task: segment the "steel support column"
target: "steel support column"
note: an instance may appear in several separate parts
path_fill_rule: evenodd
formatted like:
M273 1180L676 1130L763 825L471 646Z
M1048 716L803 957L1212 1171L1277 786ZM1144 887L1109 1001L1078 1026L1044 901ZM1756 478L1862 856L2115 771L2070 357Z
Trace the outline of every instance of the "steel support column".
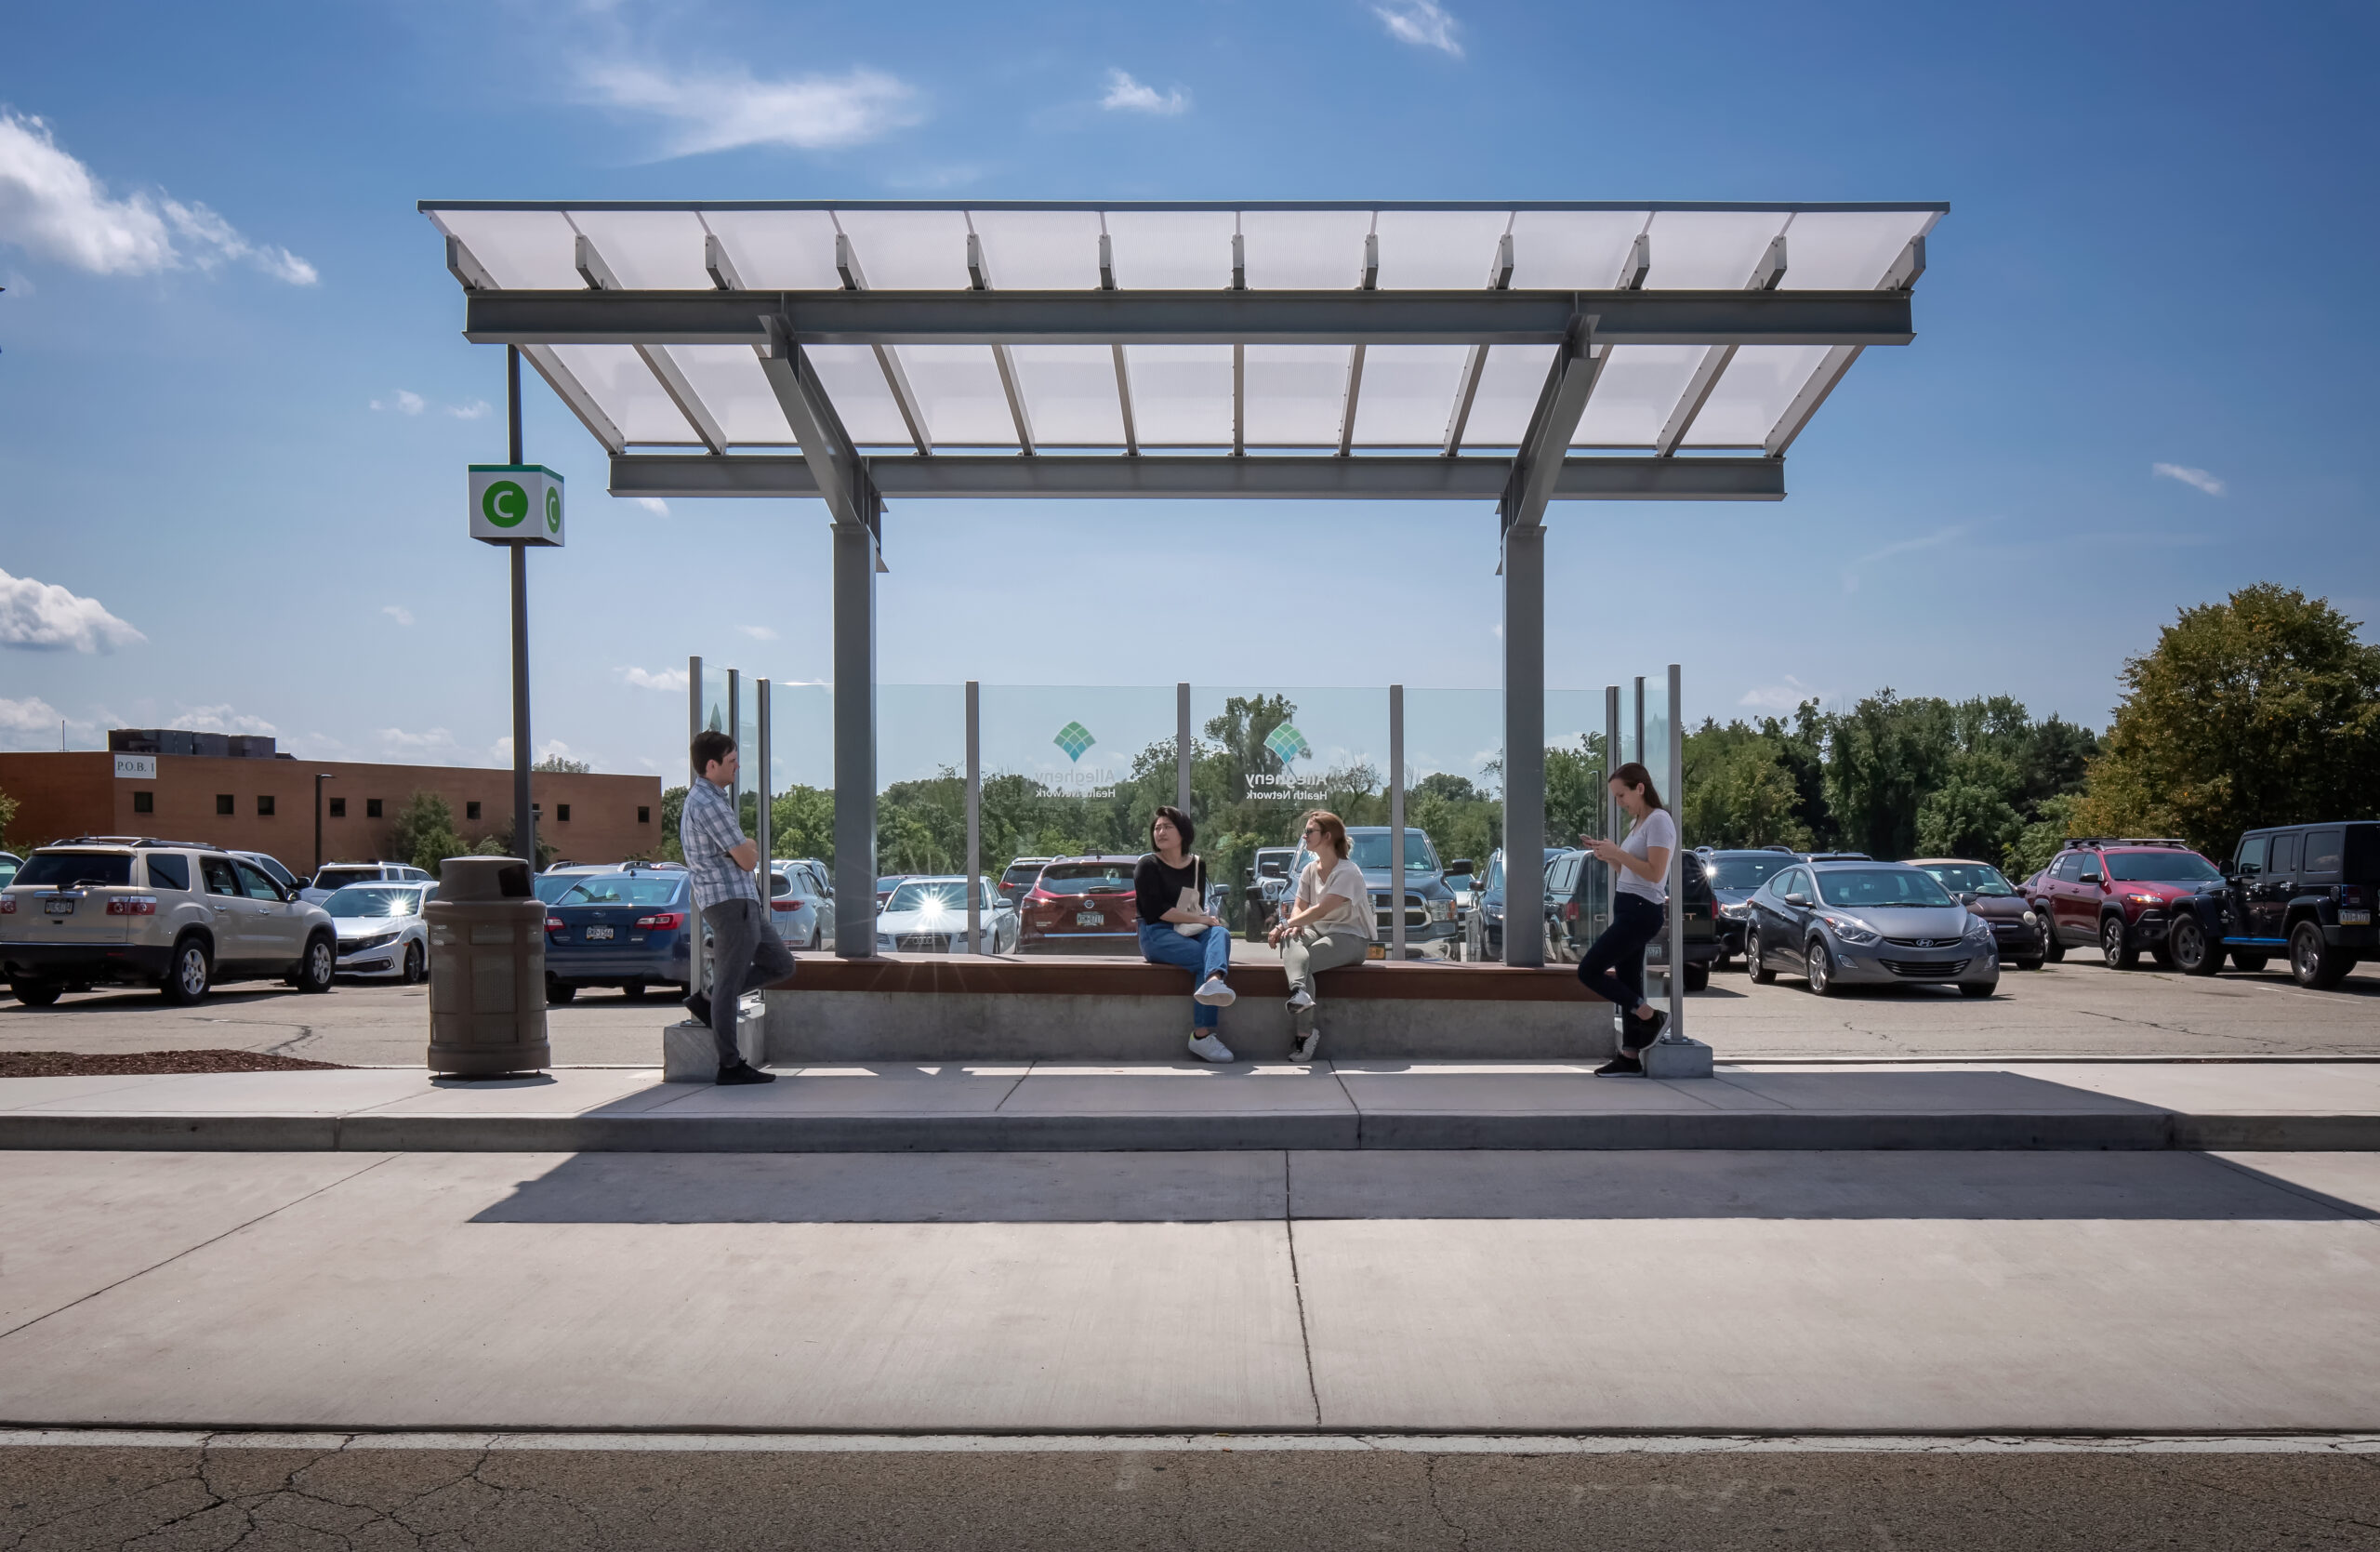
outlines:
M1679 843L1672 848L1665 882L1669 1022L1662 1038L1668 1041L1684 1041L1685 973L1682 893L1684 838L1681 830ZM1663 795L1673 816L1683 810L1683 736L1681 666L1673 663L1667 667L1669 735Z
M509 544L511 617L513 782L515 851L536 869L536 829L531 770L534 758L531 731L526 544L517 541ZM516 467L524 462L520 368L522 352L517 348L507 348L509 461Z
M1503 536L1503 779L1506 913L1502 962L1518 967L1543 964L1542 890L1544 825L1544 528L1531 524L1506 527Z
M876 811L875 537L866 525L838 522L832 529L835 898L838 958L872 958L875 951Z
M1407 935L1407 869L1405 866L1405 828L1404 686L1393 683L1389 689L1389 731L1391 858L1391 958L1400 963L1406 957ZM1512 896L1508 886L1508 903Z
M968 952L972 955L982 954L981 914L983 903L977 895L976 883L982 872L981 832L980 683L972 680L964 683L964 706L966 779L966 855Z

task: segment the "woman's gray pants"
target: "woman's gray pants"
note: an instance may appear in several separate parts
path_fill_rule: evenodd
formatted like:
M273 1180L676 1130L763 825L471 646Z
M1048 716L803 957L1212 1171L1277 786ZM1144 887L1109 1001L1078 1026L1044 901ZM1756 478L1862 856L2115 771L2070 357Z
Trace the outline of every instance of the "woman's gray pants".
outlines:
M1315 976L1321 971L1360 963L1367 960L1372 941L1367 936L1344 929L1326 932L1308 927L1300 929L1282 944L1281 956L1292 998L1301 989L1316 998ZM1315 1008L1310 1005L1292 1009L1296 1028L1301 1036L1314 1027Z

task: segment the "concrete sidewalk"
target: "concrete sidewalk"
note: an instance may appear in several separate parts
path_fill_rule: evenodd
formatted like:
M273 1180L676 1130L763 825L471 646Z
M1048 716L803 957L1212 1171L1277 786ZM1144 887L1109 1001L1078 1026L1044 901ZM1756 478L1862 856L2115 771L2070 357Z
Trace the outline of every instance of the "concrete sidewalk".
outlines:
M562 1069L539 1077L495 1081L438 1080L417 1069L0 1080L0 1147L378 1151L860 1151L1593 1148L2156 1148L2380 1149L2380 1065L2308 1062L2279 1064L2012 1063L1727 1068L1705 1082L1594 1078L1586 1063L1341 1062L1306 1068L1279 1065L888 1064L797 1068L765 1088L662 1083L654 1069Z
M2033 1153L1327 1153L888 1155L0 1154L0 1425L350 1429L609 1429L885 1432L2333 1432L2380 1428L2380 1157L2344 1154Z

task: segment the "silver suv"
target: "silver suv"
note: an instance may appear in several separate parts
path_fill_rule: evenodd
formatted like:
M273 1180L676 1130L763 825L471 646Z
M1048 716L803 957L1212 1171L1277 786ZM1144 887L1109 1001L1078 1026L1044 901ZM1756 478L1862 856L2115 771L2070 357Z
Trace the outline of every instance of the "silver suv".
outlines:
M430 882L430 872L413 865L385 861L373 862L324 864L318 870L310 883L301 882L296 893L310 903L320 904L338 889L359 883L391 882L421 883Z
M36 1007L53 1004L62 992L106 984L152 985L177 1004L196 1004L217 982L283 977L302 992L329 991L336 968L336 933L328 913L281 886L253 862L203 843L114 837L88 837L35 850L0 895L0 966L20 1004Z

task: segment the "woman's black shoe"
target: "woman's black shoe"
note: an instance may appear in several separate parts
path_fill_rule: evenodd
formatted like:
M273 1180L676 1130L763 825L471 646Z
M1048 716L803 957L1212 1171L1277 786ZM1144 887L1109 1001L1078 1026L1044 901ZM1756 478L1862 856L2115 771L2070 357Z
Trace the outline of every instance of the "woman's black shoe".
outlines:
M1641 1075L1643 1068L1639 1058L1623 1051L1595 1071L1596 1076Z
M1630 1028L1630 1034L1623 1041L1623 1050L1631 1052L1639 1051L1656 1041L1666 1027L1668 1021L1665 1012L1656 1009L1649 1018L1639 1021L1632 1015L1626 1020Z

